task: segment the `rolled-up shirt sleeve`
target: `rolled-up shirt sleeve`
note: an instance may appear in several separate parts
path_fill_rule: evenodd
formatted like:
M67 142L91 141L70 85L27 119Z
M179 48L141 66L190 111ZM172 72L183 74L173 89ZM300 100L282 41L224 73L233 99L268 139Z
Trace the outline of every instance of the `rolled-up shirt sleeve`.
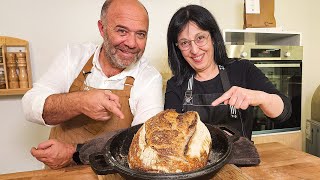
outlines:
M44 74L37 82L33 84L33 88L30 90L23 96L22 101L23 110L26 120L42 125L46 125L44 120L42 117L43 110L46 98L51 95L54 94L67 92L70 85L70 78L68 78L68 69L70 66L68 58L68 46L62 53L57 56L51 64L50 67Z

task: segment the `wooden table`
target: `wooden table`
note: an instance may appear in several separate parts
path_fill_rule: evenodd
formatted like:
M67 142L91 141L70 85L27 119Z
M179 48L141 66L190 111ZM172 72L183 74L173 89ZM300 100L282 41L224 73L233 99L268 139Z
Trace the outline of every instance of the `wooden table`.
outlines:
M320 180L320 158L301 151L295 150L279 143L266 143L256 145L258 151L260 156L261 162L259 166L251 167L241 167L242 172L247 175L254 179L265 179L269 180L274 179L288 180L303 179L309 179Z
M57 170L38 170L34 171L22 172L7 174L0 175L1 180L9 179L14 180L37 180L41 179L46 180L52 180L54 179L65 180L117 180L122 179L118 174L105 176L98 176L92 171L90 166L86 165L82 165L84 166L79 166L64 168ZM249 178L243 174L239 168L232 164L227 164L217 173L213 179L214 180L236 179L241 180L246 180Z
M291 179L320 179L320 158L300 151L295 150L279 143L267 143L256 145L261 158L261 162L259 166L249 167L243 167L239 168L231 164L226 165L215 175L214 180L234 179L238 180L255 179ZM89 166L86 165L80 166L65 168L57 170L40 170L7 174L0 175L0 179L13 179L17 180L24 179L28 180L43 179L58 179L69 180L73 179L80 180L91 180L103 179L103 178L96 176ZM106 179L116 179L114 175Z

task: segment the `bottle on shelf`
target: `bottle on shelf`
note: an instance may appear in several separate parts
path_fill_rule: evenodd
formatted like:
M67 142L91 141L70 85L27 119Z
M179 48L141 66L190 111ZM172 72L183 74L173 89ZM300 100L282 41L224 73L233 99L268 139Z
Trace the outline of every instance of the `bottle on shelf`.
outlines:
M3 63L2 48L0 48L0 63Z
M21 52L16 53L17 59L17 65L19 69L19 76L18 74L19 80L19 84L20 88L28 88L28 77L27 70L26 55L25 53L20 51Z
M0 89L6 89L6 85L4 73L4 70L1 66L0 69Z
M7 53L7 59L8 75L8 81L9 87L10 89L14 89L19 88L19 84L17 71L16 67L15 54L16 53L11 52Z

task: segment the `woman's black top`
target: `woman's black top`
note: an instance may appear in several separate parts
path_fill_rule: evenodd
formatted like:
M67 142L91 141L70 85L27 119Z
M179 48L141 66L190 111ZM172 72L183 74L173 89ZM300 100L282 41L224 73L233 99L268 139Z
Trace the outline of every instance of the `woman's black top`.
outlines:
M278 117L269 119L281 122L287 120L291 115L291 104L289 99L275 88L275 87L261 71L251 62L247 60L237 60L225 66L229 79L231 86L237 86L248 89L254 90L258 90L266 92L272 94L276 94L280 96L284 103L284 110ZM178 86L176 82L176 78L172 77L167 83L167 86L165 96L165 109L175 109L176 111L181 113L183 108L183 104L184 94L187 89L187 85L189 78L186 78L182 84ZM206 81L200 81L194 80L193 90L193 94L203 94L222 93L224 92L220 76L220 74L210 80ZM253 118L253 107L248 106L250 107L246 110L241 110L241 118L243 119L246 133L249 137L250 140L252 134ZM238 127L232 127L241 130L241 125L239 122Z

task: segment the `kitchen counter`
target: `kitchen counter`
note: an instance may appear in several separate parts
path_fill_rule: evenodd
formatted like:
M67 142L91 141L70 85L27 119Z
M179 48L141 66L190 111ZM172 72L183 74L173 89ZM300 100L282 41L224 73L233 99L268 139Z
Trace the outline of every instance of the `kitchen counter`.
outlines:
M320 158L303 152L295 150L279 143L265 143L256 145L261 158L261 162L259 166L249 167L243 167L239 168L231 164L225 165L212 179L216 180L229 179L236 179L240 180L251 179L313 179L319 179L320 175ZM85 165L83 166L70 167L57 170L40 170L7 174L0 175L0 179L39 179L65 179L63 180L77 179L94 180L102 178L95 175L89 166ZM107 178L102 179L120 179L112 175Z

